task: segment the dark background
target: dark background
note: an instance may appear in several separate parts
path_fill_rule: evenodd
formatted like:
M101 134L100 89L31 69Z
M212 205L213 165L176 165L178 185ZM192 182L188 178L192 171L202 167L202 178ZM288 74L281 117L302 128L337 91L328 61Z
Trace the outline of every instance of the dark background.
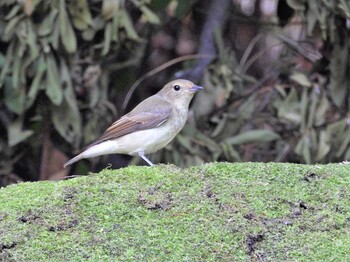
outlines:
M265 161L308 163L326 163L350 160L349 38L350 16L350 4L346 1L256 0L179 1L155 0L149 1L133 0L117 1L87 0L19 1L9 0L0 2L0 187L14 182L64 178L99 170L109 165L115 168L144 162L128 156L116 155L80 161L70 169L63 169L63 163L103 133L106 127L145 98L155 93L167 82L176 78L187 78L206 89L197 94L192 104L188 124L172 143L151 157L155 163L173 163L182 167L213 161Z

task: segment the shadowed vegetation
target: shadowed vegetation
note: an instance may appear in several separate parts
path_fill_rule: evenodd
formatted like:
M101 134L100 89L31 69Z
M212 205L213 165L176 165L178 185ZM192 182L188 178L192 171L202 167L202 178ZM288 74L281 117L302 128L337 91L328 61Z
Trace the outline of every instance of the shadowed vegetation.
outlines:
M22 1L9 0L0 2L0 130L4 135L0 137L0 186L19 181L31 181L61 178L71 174L85 174L87 170L100 170L110 163L116 168L130 164L130 158L123 156L113 156L76 163L70 171L62 168L64 162L102 134L106 127L145 98L155 93L173 78L184 77L206 88L195 98L187 126L173 143L153 157L154 162L173 163L179 166L188 166L217 161L240 162L244 161L314 163L326 163L350 160L349 31L346 24L350 17L350 5L348 1L302 0L254 1L224 0L210 1L118 0L114 1L102 0L90 1L44 0ZM173 59L180 61L143 78L139 85L131 87L139 78ZM193 59L193 54L199 54L202 58Z

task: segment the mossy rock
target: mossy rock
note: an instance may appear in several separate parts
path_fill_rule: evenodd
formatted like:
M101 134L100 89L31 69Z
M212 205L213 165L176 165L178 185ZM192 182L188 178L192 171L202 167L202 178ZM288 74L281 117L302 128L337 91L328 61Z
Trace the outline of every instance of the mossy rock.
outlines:
M106 169L99 173L63 181L32 182L17 184L0 189L0 261L173 261L350 261L350 164L306 165L271 163L213 163L186 169L165 165L150 167L132 167L116 170Z

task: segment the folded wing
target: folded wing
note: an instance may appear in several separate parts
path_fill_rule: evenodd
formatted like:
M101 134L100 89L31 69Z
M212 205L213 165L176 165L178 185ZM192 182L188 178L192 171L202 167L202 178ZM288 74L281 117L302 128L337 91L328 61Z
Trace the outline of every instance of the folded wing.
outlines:
M168 120L172 113L172 107L170 103L166 101L158 95L154 95L141 103L130 112L112 124L104 133L101 137L87 147L95 145L108 140L115 139L124 135L134 132L147 129L153 128L161 125Z

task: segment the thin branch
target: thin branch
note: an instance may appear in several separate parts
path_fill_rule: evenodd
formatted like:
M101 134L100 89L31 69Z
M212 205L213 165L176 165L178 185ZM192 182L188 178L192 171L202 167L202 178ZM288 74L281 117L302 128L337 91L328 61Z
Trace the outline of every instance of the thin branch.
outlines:
M130 88L126 96L121 109L122 114L123 114L129 102L132 95L141 82L150 77L171 66L178 63L185 61L194 59L207 58L213 58L215 57L211 55L199 54L194 54L192 55L188 55L179 57L171 60L152 70L138 78Z

